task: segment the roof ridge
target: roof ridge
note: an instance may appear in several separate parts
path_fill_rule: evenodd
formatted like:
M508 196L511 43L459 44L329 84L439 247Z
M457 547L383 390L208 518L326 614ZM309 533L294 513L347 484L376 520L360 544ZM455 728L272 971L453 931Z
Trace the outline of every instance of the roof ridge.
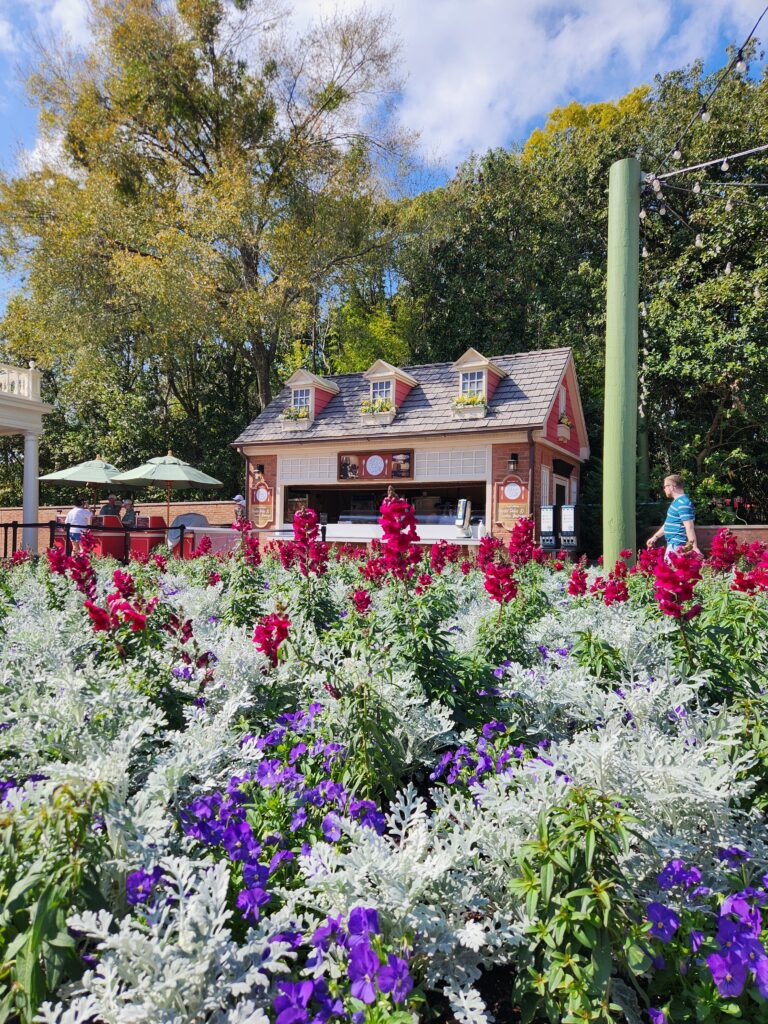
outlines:
M509 353L488 357L490 361L505 359L520 359L544 354L548 355L572 351L572 346L560 346L553 348L542 348L525 352ZM451 367L456 360L441 361L423 364L406 364L395 368L409 372L415 370L439 367ZM367 371L365 370L331 374L316 374L324 379L338 379L362 376Z

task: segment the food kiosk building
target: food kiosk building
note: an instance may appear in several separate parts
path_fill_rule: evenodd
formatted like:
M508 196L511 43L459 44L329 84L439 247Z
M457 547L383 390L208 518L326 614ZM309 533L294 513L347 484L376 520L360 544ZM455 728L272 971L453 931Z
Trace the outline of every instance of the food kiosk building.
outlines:
M505 539L516 519L537 512L541 504L568 505L578 502L580 467L590 453L571 349L563 348L487 358L471 348L456 362L398 368L380 359L364 373L320 377L303 370L296 371L264 412L233 442L246 459L248 517L256 527L269 532L289 527L295 510L307 505L315 509L326 524L328 541L364 542L379 536L378 511L390 485L415 506L420 537L428 543L442 538L471 545L487 532Z

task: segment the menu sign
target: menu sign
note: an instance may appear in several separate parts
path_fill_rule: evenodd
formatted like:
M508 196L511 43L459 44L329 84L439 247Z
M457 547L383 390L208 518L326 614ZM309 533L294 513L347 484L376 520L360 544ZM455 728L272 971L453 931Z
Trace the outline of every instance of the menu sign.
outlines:
M272 524L274 520L274 489L261 480L251 489L251 499L250 518L253 525L257 528L263 528Z
M513 474L508 476L502 481L496 485L496 524L508 530L512 529L517 521L529 514L528 505L528 487L521 477Z
M351 453L340 453L338 457L338 480L372 480L413 479L413 449L406 450Z

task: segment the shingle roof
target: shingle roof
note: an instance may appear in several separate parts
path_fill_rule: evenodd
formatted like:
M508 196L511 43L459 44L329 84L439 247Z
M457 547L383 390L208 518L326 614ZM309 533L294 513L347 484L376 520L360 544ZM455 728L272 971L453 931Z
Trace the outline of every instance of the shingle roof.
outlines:
M494 357L493 362L508 373L499 383L490 401L487 417L477 420L464 420L453 417L451 400L457 394L458 376L451 363L437 363L403 368L419 382L404 399L391 425L372 428L361 424L359 410L361 402L370 396L370 386L361 373L328 376L339 386L339 394L335 395L305 432L286 433L283 429L282 412L291 402L291 390L285 386L270 404L242 433L234 443L238 445L257 442L287 442L360 438L370 437L373 428L383 437L437 433L493 432L502 429L542 426L570 354L570 348L558 348Z

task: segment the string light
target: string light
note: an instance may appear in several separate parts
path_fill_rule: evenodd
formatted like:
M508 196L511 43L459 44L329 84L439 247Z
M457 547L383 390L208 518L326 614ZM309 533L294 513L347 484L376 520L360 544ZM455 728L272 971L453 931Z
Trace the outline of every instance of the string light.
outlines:
M737 61L735 67L737 72L741 74L746 73L747 69L747 64L744 58L743 51L742 49L739 49L737 57Z
M730 276L732 269L732 265L730 261L727 263L725 267L725 273Z
M695 246L698 248L703 248L704 243L701 234L697 234L695 240Z
M642 258L648 258L649 254L648 250L646 246L643 246L641 253Z
M645 220L647 216L647 211L643 208L642 207L639 213L639 217L641 220Z
M725 208L726 212L730 212L733 208L733 203L732 201L729 197L726 203Z
M666 206L663 202L659 207L659 214L662 216L666 215L667 210Z
M661 183L657 178L654 178L652 185L654 190L657 194L660 193L662 188Z
M671 155L672 160L679 161L682 157L682 155L679 141L676 145Z
M693 188L693 192L698 195L701 191L701 186L700 182L697 181L694 185Z
M701 109L701 121L706 124L710 121L711 115L708 109L706 104L704 104Z

